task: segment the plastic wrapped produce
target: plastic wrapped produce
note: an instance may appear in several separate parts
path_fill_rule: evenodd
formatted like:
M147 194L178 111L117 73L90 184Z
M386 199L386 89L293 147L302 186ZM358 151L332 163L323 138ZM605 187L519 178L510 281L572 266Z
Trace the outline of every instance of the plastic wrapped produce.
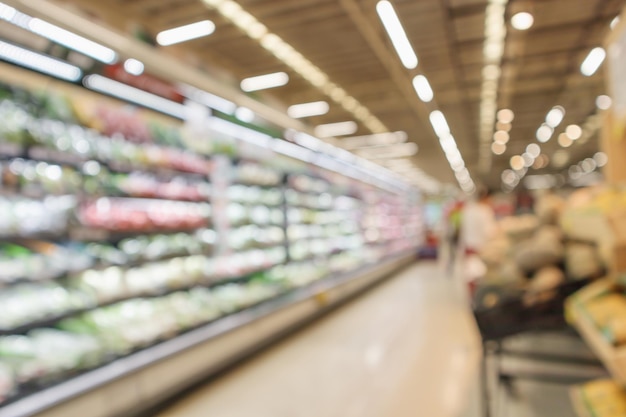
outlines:
M582 243L571 243L566 246L565 257L565 265L568 277L572 279L582 279L592 277L597 277L603 273L603 266L599 257L598 249L594 245Z

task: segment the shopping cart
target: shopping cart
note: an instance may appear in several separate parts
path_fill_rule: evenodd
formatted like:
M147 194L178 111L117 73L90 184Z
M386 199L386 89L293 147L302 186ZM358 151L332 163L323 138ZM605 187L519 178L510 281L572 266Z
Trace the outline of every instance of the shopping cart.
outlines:
M513 351L505 349L503 345L504 340L514 336L527 335L553 331L571 333L572 337L577 337L567 324L564 317L564 305L566 298L589 283L591 280L567 281L559 286L529 299L523 291L513 291L503 292L501 287L479 286L476 290L476 295L473 305L473 312L483 343L483 359L481 380L483 399L483 414L487 417L491 416L490 383L489 375L496 375L498 384L512 389L512 380L523 379L563 384L569 384L580 382L580 377L539 372L515 373L503 370L501 365L503 356L523 358L528 360L572 365L599 366L598 361L594 358L529 351ZM485 301L491 301L490 307L485 307ZM489 298L490 290L493 290L494 297Z

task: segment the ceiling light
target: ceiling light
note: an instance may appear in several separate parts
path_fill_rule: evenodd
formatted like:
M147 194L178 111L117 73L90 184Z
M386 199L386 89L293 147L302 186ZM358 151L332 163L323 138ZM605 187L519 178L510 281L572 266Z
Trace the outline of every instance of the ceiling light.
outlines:
M558 138L558 141L559 145L565 148L566 148L572 145L573 143L572 139L565 133L561 133Z
M110 64L116 61L117 55L113 50L109 48L83 37L54 25L38 18L32 18L28 23L29 30L54 42L60 44L90 57L104 63Z
M620 16L618 14L610 23L610 28L613 29L616 27L620 20Z
M538 158L541 153L541 149L539 145L534 143L530 143L526 148L526 153L527 153L533 158Z
M0 42L0 58L7 61L65 80L74 82L79 80L82 75L82 71L78 67L43 54L36 53L20 47L1 41Z
M508 132L504 131L496 131L494 134L494 141L498 143L505 144L509 142L510 136Z
M366 148L356 151L357 154L368 159L391 159L414 156L418 151L418 144L412 142L386 146L388 147Z
M293 105L287 109L287 113L290 117L295 118L301 118L308 117L317 116L325 114L329 112L329 104L324 101L315 101L317 102L312 102Z
M536 158L534 163L532 167L535 169L542 169L548 166L550 161L549 157L545 154L541 154Z
M554 106L548 113L546 117L546 124L552 128L555 128L562 122L565 115L565 111L563 107L559 106Z
M318 125L314 131L316 136L323 138L328 137L337 136L341 136L353 134L358 130L357 124L353 121L347 121L343 122L333 123L328 124Z
M125 61L123 66L124 66L125 71L132 75L138 76L142 74L144 71L144 65L141 61L131 58L130 58Z
M608 162L608 156L603 152L597 152L593 157L598 167L604 167Z
M255 119L255 114L251 109L244 107L238 107L235 112L235 117L241 121L242 121L246 123L252 123Z
M597 47L592 49L581 65L580 69L582 74L586 76L591 76L596 73L599 68L603 62L606 56L605 50L601 47Z
M506 151L506 145L502 143L497 142L493 142L495 143L492 143L491 148L492 152L496 155L501 155L505 153Z
M249 92L278 87L286 85L289 81L289 77L287 73L283 72L277 72L268 74L251 77L243 79L240 84L242 91Z
M607 110L611 107L612 103L612 99L607 95L601 95L597 97L596 101L596 105L599 109L603 110Z
M525 165L525 162L523 157L519 155L516 155L510 158L510 165L514 170L518 171L523 169Z
M541 126L537 131L536 133L536 137L540 142L544 143L550 140L554 131L553 128L544 123Z
M399 19L391 3L386 0L382 0L377 3L376 9L379 16L403 65L408 69L413 69L417 67L418 63L418 59L410 43Z
M502 109L498 111L497 116L498 121L502 123L511 123L514 119L514 113L512 110L508 109Z
M210 19L197 22L170 29L158 33L156 39L159 45L167 46L183 42L202 37L207 36L213 33L215 29L215 25Z
M535 158L530 155L531 154L525 153L521 155L523 160L524 160L524 167L528 168L532 166L534 162Z
M416 92L419 98L424 102L431 102L434 96L433 91L426 77L422 75L418 75L413 78L413 85Z
M431 112L429 116L430 121L433 128L438 137L444 137L450 134L450 129L443 113L438 110L434 110L436 111Z
M405 131L398 131L396 132L389 132L377 134L358 136L341 139L339 144L346 149L354 149L362 147L390 145L405 142L409 138Z
M568 125L565 132L569 139L574 140L579 140L582 135L582 129L580 126L576 125Z
M528 30L534 24L534 19L533 15L527 12L520 12L514 15L513 15L511 19L511 23L514 28L518 30Z
M512 126L510 123L498 122L496 124L496 128L497 130L501 130L506 132L510 132Z
M83 80L83 84L88 88L95 91L112 96L147 107L180 119L184 119L186 113L184 105L166 99L139 89L102 76L97 74L87 75Z

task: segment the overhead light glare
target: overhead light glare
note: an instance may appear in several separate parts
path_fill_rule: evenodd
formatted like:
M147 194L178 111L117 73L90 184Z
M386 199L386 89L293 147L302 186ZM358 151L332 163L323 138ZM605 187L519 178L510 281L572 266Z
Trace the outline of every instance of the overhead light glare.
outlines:
M325 101L314 101L316 102L311 102L292 105L287 110L288 115L293 118L300 118L316 116L323 115L329 112L329 104Z
M166 99L139 89L102 76L97 74L87 75L83 80L83 84L88 88L101 93L109 95L150 108L180 119L184 119L186 113L184 105Z
M259 90L274 88L286 85L289 81L289 77L287 73L283 72L276 72L247 78L242 80L240 85L242 90L246 92L258 91Z
M418 59L409 41L402 25L396 13L392 4L386 0L382 0L377 3L376 9L386 31L389 36L394 47L403 65L408 69L413 69L417 67L418 63Z
M45 21L38 18L32 18L28 23L28 29L37 34L57 43L79 52L85 55L104 63L111 64L117 60L117 54L111 49L102 45Z
M610 27L612 30L616 27L620 20L620 16L618 14L610 23Z
M516 155L512 157L511 156L510 163L511 168L517 171L522 170L525 166L525 161L523 157L519 155Z
M496 155L501 155L505 153L507 148L505 144L498 142L494 142L493 144L492 142L491 148L492 152Z
M502 130L500 131L496 131L494 134L494 141L498 143L505 144L510 140L510 136L508 132Z
M608 162L608 156L603 152L597 152L593 157L598 167L604 167Z
M558 141L559 145L565 148L570 147L573 143L572 139L565 133L561 133L558 138Z
M539 145L535 143L530 143L526 148L526 153L530 155L534 159L538 158L541 153L541 149Z
M314 130L315 135L321 138L331 137L336 136L342 136L354 134L358 129L357 124L353 121L346 121L342 122L319 125Z
M596 105L599 109L603 110L607 110L611 107L612 103L612 99L607 95L601 95L597 97L596 101Z
M533 15L527 12L519 12L512 16L511 21L511 25L516 29L521 31L530 29L534 23L534 19Z
M129 74L137 76L141 75L144 71L144 64L140 61L133 58L129 58L124 62L123 66L126 72L130 73Z
M422 75L418 75L413 78L413 85L416 92L418 96L422 101L427 103L432 101L434 94L432 89L426 77Z
M184 42L206 36L212 34L215 30L215 25L210 19L197 22L170 29L158 33L156 39L158 44L162 46L169 46L175 44Z
M563 107L559 106L554 106L548 113L546 117L546 124L552 128L555 128L562 122L565 115L565 111Z
M450 129L445 117L443 113L439 110L435 110L430 113L429 118L432 126L434 130L438 137L444 137L450 134Z
M238 106L234 103L221 97L215 95L188 85L182 84L179 87L181 91L186 97L199 103L201 103L213 109L223 113L233 115Z
M544 143L550 140L554 131L554 129L548 125L544 123L539 128L536 133L536 137L538 141Z
M82 75L82 71L78 67L51 57L41 54L1 41L0 42L0 58L13 63L65 80L74 82L79 80Z
M246 107L238 107L235 112L235 117L241 121L247 123L252 123L255 119L255 113L250 109Z
M596 73L596 72L602 64L606 56L605 50L601 47L597 47L591 50L581 65L580 69L582 74L586 76L591 76Z
M581 127L577 125L568 125L565 132L570 139L574 141L580 139L582 135L583 132Z

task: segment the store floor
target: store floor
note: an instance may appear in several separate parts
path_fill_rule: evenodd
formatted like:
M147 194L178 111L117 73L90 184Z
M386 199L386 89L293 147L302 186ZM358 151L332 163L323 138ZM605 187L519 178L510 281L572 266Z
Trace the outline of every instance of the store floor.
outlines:
M455 280L447 277L435 262L421 262L404 270L381 285L216 379L195 390L160 413L157 417L395 417L476 417L480 415L478 373L481 354L479 336L468 306L464 288ZM536 417L572 417L567 396L567 387L521 381L517 386L517 398L507 398L507 392L497 394L496 417Z

